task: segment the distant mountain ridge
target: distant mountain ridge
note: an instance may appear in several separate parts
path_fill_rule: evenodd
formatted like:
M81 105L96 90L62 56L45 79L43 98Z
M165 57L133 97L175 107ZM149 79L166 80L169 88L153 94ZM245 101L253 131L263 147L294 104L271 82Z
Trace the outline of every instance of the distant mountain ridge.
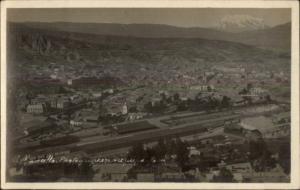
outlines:
M7 51L11 54L10 59L16 59L18 64L22 63L26 65L27 63L36 64L46 64L50 62L61 63L71 63L75 65L85 63L95 65L101 65L106 64L110 65L119 64L134 72L144 66L168 70L170 66L186 70L193 69L195 65L203 67L208 67L220 65L225 65L231 67L243 66L248 68L263 69L276 69L281 70L289 68L290 57L288 53L281 53L269 50L259 48L241 43L218 40L213 40L198 38L153 38L126 36L117 36L70 32L49 29L33 28L26 25L18 24L11 24L9 28L8 37L11 41L9 49L15 51Z
M259 30L263 30L269 28L270 28L264 21L263 19L255 17L248 15L229 15L231 16L226 16L220 19L220 20L216 25L216 29L229 32L235 32L235 33L248 31Z
M196 38L237 42L264 48L280 49L290 51L291 31L291 24L287 23L270 28L266 28L258 30L240 32L238 33L232 33L209 28L192 27L190 28L177 27L168 25L150 24L121 24L99 23L81 23L59 22L48 23L38 22L28 22L24 23L17 23L32 28L45 29L53 31L60 31L91 34L118 36L128 36L146 38Z

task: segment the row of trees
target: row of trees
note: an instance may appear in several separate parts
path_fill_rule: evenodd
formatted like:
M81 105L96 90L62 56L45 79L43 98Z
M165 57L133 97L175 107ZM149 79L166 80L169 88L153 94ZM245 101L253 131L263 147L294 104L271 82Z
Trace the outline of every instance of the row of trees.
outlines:
M224 109L228 108L232 106L231 98L227 97L228 96L223 96L221 100L218 99L211 95L211 96L204 97L203 98L201 93L198 94L195 99L193 99L181 100L179 94L177 94L177 93L172 96L166 97L166 95L162 94L161 100L155 103L149 102L144 105L144 108L146 112L155 113L162 113L166 110L171 106L173 105L177 106L177 111L188 111L186 110L194 111L211 110L220 109Z

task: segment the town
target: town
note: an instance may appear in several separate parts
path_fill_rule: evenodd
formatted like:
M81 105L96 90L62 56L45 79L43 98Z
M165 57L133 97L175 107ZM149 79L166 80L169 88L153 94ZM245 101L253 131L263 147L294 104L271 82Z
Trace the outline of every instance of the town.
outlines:
M77 36L79 40L64 38L65 33L56 34L39 31L33 34L32 29L19 32L11 46L15 48L17 56L12 56L7 71L15 71L10 73L7 86L8 107L8 128L7 132L9 149L7 153L10 158L7 163L8 177L9 181L26 182L30 181L49 182L210 182L290 182L290 177L291 93L291 72L288 66L280 66L289 62L289 56L236 43L200 39L196 42L189 39L126 39L120 38L120 42L108 42L106 37L94 43L86 40L84 36ZM178 50L177 43L184 49ZM226 48L233 52L228 54Z
M36 163L32 161L50 156L57 158L65 157L78 160L87 159L92 160L96 158L109 159L107 163L98 163L85 166L92 177L87 180L104 181L184 181L203 182L222 181L224 176L228 182L289 181L288 147L287 141L290 135L290 112L288 103L277 97L273 97L265 86L288 83L288 77L283 73L258 73L254 71L247 74L243 68L230 68L214 69L207 71L196 80L177 77L176 88L170 89L164 89L164 82L156 87L149 88L148 80L134 79L142 83L135 86L131 83L109 88L99 88L99 86L113 86L107 84L126 80L118 75L119 79L104 78L100 76L88 75L88 70L83 77L64 80L69 73L65 68L51 64L52 68L39 69L45 72L36 77L29 78L27 82L31 84L37 92L32 94L20 93L20 103L18 107L20 123L19 135L13 142L18 155L12 162L18 165L10 169L18 174L29 175L34 175L61 163ZM233 81L239 78L240 84L232 87L222 84L226 81ZM71 164L64 162L65 166L57 167L57 170L63 170ZM122 159L121 163L114 163L112 159ZM273 148L272 143L282 145ZM126 160L136 160L127 164ZM62 174L61 178L66 178L67 174ZM54 175L58 177L56 171L52 171Z

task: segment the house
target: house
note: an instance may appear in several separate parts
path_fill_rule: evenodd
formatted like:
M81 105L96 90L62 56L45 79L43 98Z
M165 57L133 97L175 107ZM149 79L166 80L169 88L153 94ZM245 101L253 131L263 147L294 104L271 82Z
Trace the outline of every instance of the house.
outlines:
M212 85L202 85L198 86L191 86L190 89L193 90L198 90L202 92L214 91L215 89L216 88Z
M75 126L82 126L83 122L83 119L81 118L75 118L71 120L70 121L70 125Z
M139 112L137 113L128 113L127 121L128 120L132 121L135 120L141 119L147 114Z
M107 89L103 91L104 93L113 94L114 92L114 90L112 89Z
M46 96L44 95L38 95L38 96L32 99L31 100L31 104L45 104L47 101L48 100Z
M70 102L68 98L61 98L57 100L57 108L60 109L64 109L70 105Z
M258 95L256 96L262 95L266 95L267 93L268 92L264 89L257 87L253 88L250 89L250 94L253 95Z
M37 114L41 114L45 112L46 110L46 105L41 103L37 104L31 104L26 107L26 112L28 113Z
M197 147L191 147L187 148L189 149L189 157L194 156L200 156L200 151L195 148Z
M128 112L128 110L126 102L125 103L122 107L121 113L123 114L121 115L126 115Z
M102 96L102 92L92 92L92 96L95 98L100 98Z
M251 173L253 170L251 164L248 162L244 162L246 163L239 163L229 164L225 166L226 168L227 169L231 171L233 173L239 173L243 174L244 173Z

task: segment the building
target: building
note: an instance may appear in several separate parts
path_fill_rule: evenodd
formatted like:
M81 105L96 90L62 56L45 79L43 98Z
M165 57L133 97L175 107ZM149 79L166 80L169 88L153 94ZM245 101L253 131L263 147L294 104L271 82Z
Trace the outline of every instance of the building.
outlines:
M128 112L127 104L125 103L122 107L121 113L124 115L126 115Z
M200 156L200 151L195 148L197 147L189 147L189 157L194 156Z
M46 108L45 104L44 104L38 103L40 104L31 104L27 106L26 111L28 113L37 114L41 114L45 112L46 112Z
M216 90L214 89L216 88L212 85L200 85L198 86L191 86L190 89L193 90L198 90L202 92L207 92Z
M70 125L75 126L82 126L83 122L82 118L76 118L71 120L70 121Z
M239 163L229 164L225 166L226 168L227 169L231 171L233 173L240 173L242 174L247 173L251 173L253 170L251 164L248 162L244 162L246 163Z
M102 96L102 92L92 92L92 96L95 98L100 98Z
M31 104L45 104L47 101L48 100L46 96L42 95L38 95L38 96L32 99L31 100Z
M257 87L253 88L250 89L250 94L253 95L259 96L264 95L268 94L266 93L268 92L264 89Z
M57 107L56 105L57 109L63 109L67 108L70 104L70 102L68 98L61 98L57 100Z
M68 79L67 82L68 85L72 85L72 79Z
M114 92L114 90L112 89L107 89L103 91L104 93L113 94Z

